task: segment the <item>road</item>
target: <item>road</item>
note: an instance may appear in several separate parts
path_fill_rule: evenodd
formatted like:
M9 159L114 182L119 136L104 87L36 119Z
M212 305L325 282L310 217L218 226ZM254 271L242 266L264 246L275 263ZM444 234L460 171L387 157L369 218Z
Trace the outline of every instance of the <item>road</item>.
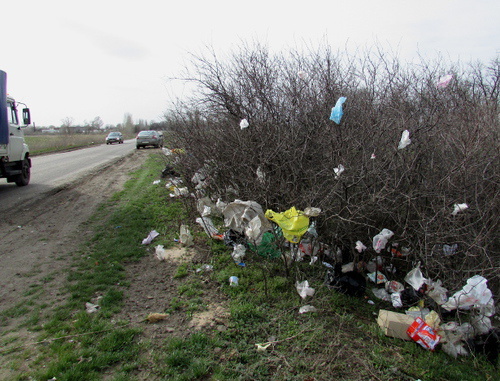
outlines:
M125 156L135 149L135 139L127 140L122 144L106 145L107 144L66 152L32 157L31 181L29 185L25 187L19 187L12 183L7 183L6 179L0 179L0 212L5 211L19 205L23 205L43 197L43 195L71 184L84 176L109 165Z

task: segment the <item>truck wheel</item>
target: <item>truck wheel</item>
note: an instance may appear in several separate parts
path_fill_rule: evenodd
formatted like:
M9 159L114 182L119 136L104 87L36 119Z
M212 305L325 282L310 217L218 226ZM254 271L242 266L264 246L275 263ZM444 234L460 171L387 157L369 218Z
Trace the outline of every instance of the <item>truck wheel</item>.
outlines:
M25 158L22 162L22 168L21 166L22 173L19 175L17 175L15 181L16 185L21 186L25 186L29 184L30 178L30 165L28 159Z

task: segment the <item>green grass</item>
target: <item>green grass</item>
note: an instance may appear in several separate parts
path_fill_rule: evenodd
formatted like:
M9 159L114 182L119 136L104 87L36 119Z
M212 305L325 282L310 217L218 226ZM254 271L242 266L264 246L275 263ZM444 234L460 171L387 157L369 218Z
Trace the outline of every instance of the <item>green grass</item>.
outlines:
M145 369L149 379L188 380L327 380L335 379L376 380L493 380L498 372L480 356L454 359L439 351L427 352L416 343L385 337L374 320L378 310L389 306L381 301L371 305L363 298L352 298L332 291L324 285L324 270L320 264L294 263L287 278L280 259L267 260L249 251L245 259L246 267L236 266L231 259L230 251L222 242L198 238L197 242L209 256L215 271L204 274L196 273L199 264L181 263L172 276L178 284L178 294L171 298L164 312L190 317L197 312L206 310L214 293L222 295L230 315L224 329L173 335L161 340L141 340L142 325L138 322L121 322L114 319L116 312L121 310L127 283L124 271L127 265L145 256L146 249L138 243L154 228L162 235L156 243L168 246L177 235L179 222L187 220L182 204L170 198L165 188L151 185L164 163L153 155L143 169L134 173L122 191L110 198L87 224L84 229L94 229L96 233L75 256L75 262L68 274L68 302L47 312L45 308L35 307L30 310L21 303L7 313L11 316L28 315L26 323L47 342L33 350L20 351L9 366L21 369L22 358L33 358L30 372L19 372L19 379L95 380L105 379L120 380L140 379ZM302 301L295 289L295 281L305 279L316 289L315 297ZM95 314L85 313L84 304L99 295L101 310ZM300 315L298 308L312 303L319 311ZM239 286L231 287L227 279L233 275L239 277ZM18 339L5 336L1 344L15 345ZM257 352L256 344L272 343L265 352ZM40 288L34 284L29 297L35 297Z
M25 136L25 140L29 147L31 155L34 155L74 149L105 143L105 138L108 134L71 134L39 135L29 135Z

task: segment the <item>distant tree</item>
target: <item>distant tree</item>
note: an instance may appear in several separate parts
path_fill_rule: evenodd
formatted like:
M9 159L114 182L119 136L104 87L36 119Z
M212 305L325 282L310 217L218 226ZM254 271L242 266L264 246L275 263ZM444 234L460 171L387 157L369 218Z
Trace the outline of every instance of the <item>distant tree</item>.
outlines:
M61 120L61 132L67 134L71 133L71 127L72 127L74 122L73 118L69 117L67 117Z
M134 133L135 131L135 127L133 121L132 115L128 113L127 112L124 116L123 131L127 133Z
M98 116L94 118L90 124L91 129L92 131L101 130L101 129L104 124L102 120L99 116Z

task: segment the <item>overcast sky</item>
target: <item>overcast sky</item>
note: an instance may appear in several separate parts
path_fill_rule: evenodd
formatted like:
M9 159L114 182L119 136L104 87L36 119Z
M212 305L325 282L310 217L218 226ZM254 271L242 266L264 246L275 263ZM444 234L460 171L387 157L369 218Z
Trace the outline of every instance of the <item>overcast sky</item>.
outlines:
M77 1L65 0L25 0L18 2L10 1L1 6L2 19L0 26L2 41L0 68L8 73L8 93L31 107L32 117L37 126L60 125L65 118L72 118L76 125L100 116L105 124L123 123L124 113L131 113L134 120L159 121L173 99L187 91L179 84L167 80L180 74L189 54L202 52L205 46L211 45L220 53L236 48L241 41L259 40L273 50L283 50L306 42L310 45L319 45L326 39L335 50L346 46L363 48L376 42L392 48L405 62L413 59L419 54L432 59L439 54L453 61L469 62L478 60L487 63L500 54L500 0L412 0L330 0L286 1L262 0L240 1L230 0L178 1L144 0L136 1L98 0Z

